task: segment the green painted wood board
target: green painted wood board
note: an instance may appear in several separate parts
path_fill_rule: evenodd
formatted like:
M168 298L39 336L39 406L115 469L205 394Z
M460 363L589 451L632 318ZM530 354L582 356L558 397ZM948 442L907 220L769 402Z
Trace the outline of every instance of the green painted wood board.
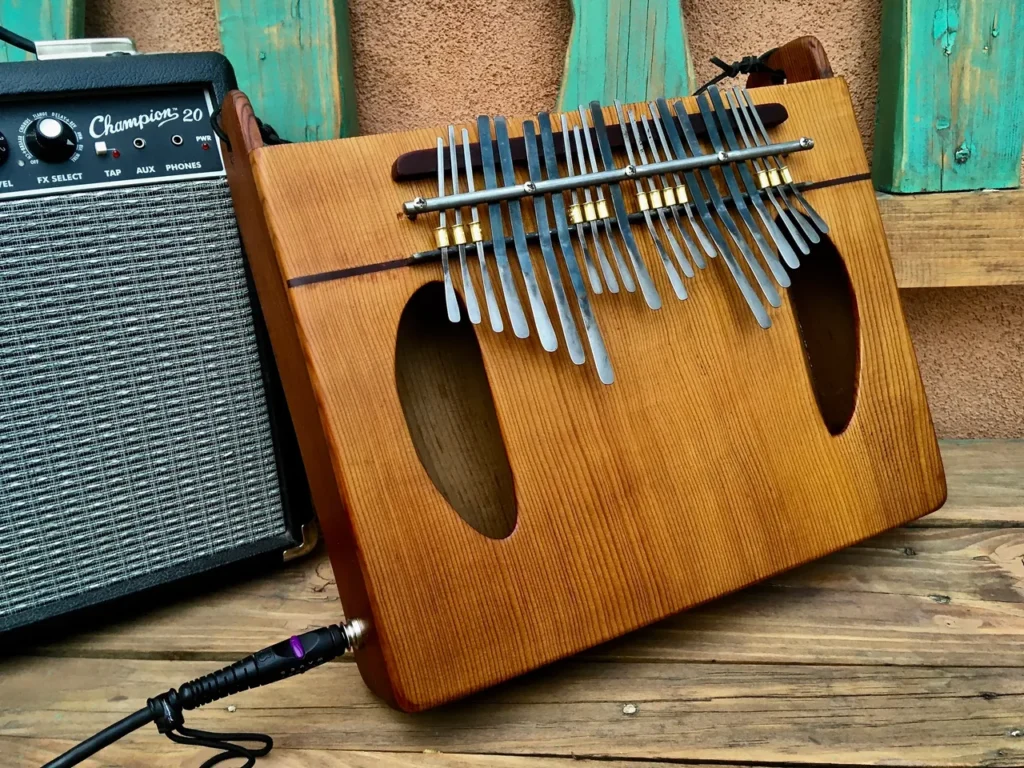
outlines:
M84 35L84 16L85 0L0 0L0 24L16 33L34 41L77 38ZM0 44L0 62L9 61L20 61L35 58L30 54L8 45Z
M663 96L689 95L694 78L680 0L571 0L574 20L566 54L564 72L558 98L558 109L571 109L595 99L607 104L617 99L627 102L635 102Z
M234 67L240 88L250 99L258 116L273 126L283 138L294 141L320 140L355 134L358 129L347 0L218 0L220 31L224 52Z
M907 193L1019 187L1024 122L1024 4L1018 0L887 0L883 1L882 38L873 173L876 188L887 192Z

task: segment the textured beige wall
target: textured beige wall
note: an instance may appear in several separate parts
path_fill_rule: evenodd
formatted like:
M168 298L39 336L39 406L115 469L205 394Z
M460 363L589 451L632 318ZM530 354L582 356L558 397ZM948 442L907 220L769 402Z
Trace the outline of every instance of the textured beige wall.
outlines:
M373 132L444 123L482 113L519 114L553 106L571 22L568 0L517 0L505 3L482 3L477 0L349 0L361 130ZM1024 288L904 291L903 298L939 433L948 437L1024 437ZM807 33L820 37L837 73L849 79L863 137L870 150L879 47L880 0L683 0L698 79L706 79L714 73L707 60L712 54L731 60ZM87 33L98 35L134 36L141 50L200 50L218 47L215 0L88 0Z

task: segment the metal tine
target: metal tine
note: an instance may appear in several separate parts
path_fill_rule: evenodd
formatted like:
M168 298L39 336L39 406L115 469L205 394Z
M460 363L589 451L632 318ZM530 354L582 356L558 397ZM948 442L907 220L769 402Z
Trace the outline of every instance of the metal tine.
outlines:
M578 365L582 365L586 359L583 347L568 302L562 281L559 266L555 256L550 233L546 199L545 195L535 195L533 199L538 238L557 312L571 360ZM532 120L528 120L523 123L523 136L530 180L537 183L542 180L537 144L536 128Z
M762 161L769 176L769 185L776 189L793 218L809 241L816 244L820 242L820 236L818 231L807 219L799 207L790 200L786 187L776 167L770 165L767 157ZM755 123L755 117L759 118L756 107L748 106L742 89L738 87L732 89L733 96L743 114L755 146L765 146L765 141L770 141L767 137L767 133L762 133Z
M664 186L662 193L665 204L671 211L678 230L691 257L700 268L704 267L703 257L685 228L679 215L680 206L677 196L678 190L673 187L666 175L661 175L661 179ZM641 119L646 137L651 150L653 162L660 162L661 158L647 116L641 112ZM635 116L631 110L630 117L636 134L636 123ZM692 269L686 275L692 277ZM638 144L643 145L638 138Z
M596 210L589 186L584 186L584 216L589 224L595 248L605 281L610 292L617 293L619 289L618 284L600 241ZM587 174L587 164L584 152L581 130L579 126L573 126L573 136L577 151L581 174ZM631 281L626 290L632 291L636 289ZM563 114L563 125L568 125ZM567 152L567 156L571 162L571 153Z
M649 307L654 311L662 306L662 301L655 285L648 272L633 235L621 189L617 183L609 186L609 192L613 205L614 218L621 235L640 289ZM611 171L616 169L614 157L611 147L601 105L596 99L590 103L590 112L596 138L605 170Z
M605 384L613 384L614 376L609 357L593 311L587 289L574 252L565 209L564 200L561 193L551 195L551 204L555 219L559 246L573 290L575 294L580 315L600 381ZM559 170L549 113L542 112L537 115L545 170L548 178L559 178Z
M443 278L447 313L448 318L453 324L461 321L461 314L450 271L447 223L447 214L443 210L439 212L438 241L440 246ZM437 158L438 192L439 196L444 196L446 192L445 157L445 146L443 138L437 137Z
M712 240L704 230L693 213L693 208L687 193L687 187L683 183L678 173L672 172L671 177L675 186L677 200L682 200L684 210L705 254L710 258L715 258L716 250ZM662 120L658 115L658 105L653 101L648 104L652 117L666 160L676 159L665 133ZM707 264L696 253L694 260L699 268L704 269Z
M702 220L728 268L742 295L762 328L769 328L772 321L729 247L708 209L699 185L693 172L685 172L684 177L692 199ZM659 122L676 158L684 158L686 154L674 117L665 98L659 98L656 103Z
M488 270L483 243L479 214L476 206L470 206L471 215L470 238L475 244L488 314L492 330L496 332L502 332L504 327L500 311L495 296ZM468 129L463 128L461 134L464 164L468 191L472 192L476 189L471 159Z
M799 201L807 215L822 234L827 234L829 229L827 224L805 198L791 180L787 181L789 177L787 168L777 154L769 158L777 164L776 170L795 198ZM759 130L763 137L766 144L772 144L767 131L749 92L746 88L737 88L738 93L746 102Z
M752 215L745 196L739 185L733 164L728 161L728 157L716 124L716 118L706 92L697 97L698 108L704 119L706 130L714 150L718 154L723 177L741 221L747 229L777 282L784 287L791 285L791 279L781 263L775 250L765 238Z
M459 258L465 304L470 321L474 324L479 324L481 320L480 309L469 271L466 244L467 240L463 224L461 208L457 207L454 210L454 222L452 227L453 237L455 241ZM450 159L450 171L453 194L459 194L458 156L457 151L455 129L453 125L448 126L448 136Z
M758 186L762 188L789 233L790 238L803 255L810 254L810 247L791 217L788 202L785 198L784 191L779 189L779 195L775 194L776 190L769 182L766 166L762 163L761 159L756 158L751 162L758 181ZM732 89L727 89L724 93L732 114L738 127L744 148L750 148L754 146L747 128L748 115L744 114Z
M505 304L514 333L519 338L527 338L529 334L529 326L522 308L513 274L508 259L501 208L500 203L490 203L488 209L493 251L500 281L505 300ZM485 188L494 188L498 187L490 123L490 118L486 116L478 116L477 123L482 167Z
M762 224L775 244L784 262L790 267L796 270L800 265L800 261L788 240L779 228L765 206L759 189L746 163L734 161L731 165L737 172L756 211L761 219ZM730 115L723 101L720 90L717 85L712 85L707 92L710 97L714 112L725 139L726 148L730 153L741 149L731 118L736 117L737 123L742 122L738 115Z
M635 292L635 284L616 242L612 228L612 215L608 208L604 196L603 188L597 184L596 189L597 199L596 203L598 216L601 220L622 284L630 292ZM579 105L578 109L582 122L581 132L585 142L589 158L591 172L596 174L599 170L584 105ZM586 173L586 166L581 157L582 170ZM620 230L620 235L625 239L625 233Z
M557 337L547 312L533 268L526 237L520 201L510 199L507 203L515 248L526 288L535 324L542 347L547 351L552 352L558 348ZM506 118L499 116L494 119L495 134L499 157L501 164L504 185L509 186L516 184L514 168Z
M647 194L643 194L641 182L637 181L638 201L646 200L651 210L656 212L674 255L687 277L693 277L693 271L672 231L665 214L662 195L653 178L649 177L645 180L648 188ZM632 150L621 101L616 100L615 105L625 148L631 165L636 165L632 157ZM629 118L640 164L648 165L646 154L634 114L630 110Z
M602 282L588 247L583 226L585 219L585 215L579 201L577 190L573 187L570 191L571 206L570 211L572 220L583 255L591 286L596 294L601 294L603 290ZM561 114L561 133L564 145L567 173L570 177L575 175L572 152L572 144L566 116ZM557 176L557 165L555 169ZM549 177L551 172L549 168Z
M650 200L639 179L634 179L637 199L648 229L660 259L675 293L680 300L686 299L688 294L675 266L669 257L659 236L652 217ZM629 131L622 111L621 102L616 101L615 105L629 165L637 166L629 136ZM662 210L661 221L666 233L671 234Z
M658 187L654 178L648 176L647 181L649 201L652 208L656 211L677 261L684 274L691 279L694 275L694 271L673 233L665 212L667 206L664 201L663 192ZM633 137L641 164L647 165L648 161L637 119L634 112L630 110L628 114L628 118ZM621 116L621 104L617 101L616 106ZM621 127L625 136L625 126ZM620 118L620 126L622 122Z
M776 307L781 306L781 297L747 243L725 205L711 172L707 169L700 169L699 174L704 183L716 212L730 236L744 258L769 303ZM674 106L678 124L682 129L683 135L691 152L695 156L703 152L692 126L689 116L682 102L677 101Z

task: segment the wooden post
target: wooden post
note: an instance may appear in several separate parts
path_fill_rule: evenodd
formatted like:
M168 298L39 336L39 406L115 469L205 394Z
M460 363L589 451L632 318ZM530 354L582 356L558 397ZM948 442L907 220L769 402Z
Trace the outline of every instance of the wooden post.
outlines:
M883 3L882 48L873 170L875 184L880 190L903 193L1018 187L1024 122L1024 70L1020 58L1024 45L1024 7L1016 0L887 0Z
M44 40L66 39L84 36L84 0L0 0L0 24L33 41ZM34 57L27 53L8 45L0 44L0 62L11 61L19 61Z
M658 97L689 95L694 78L682 14L680 0L571 0L575 18L568 45L564 73L558 98L558 109L567 110L596 99L606 104L618 99L629 103Z
M221 38L225 54L233 64L240 87L249 97L258 116L273 126L283 138L294 141L320 140L355 134L358 130L350 39L347 0L304 0L301 4L292 0L218 0Z

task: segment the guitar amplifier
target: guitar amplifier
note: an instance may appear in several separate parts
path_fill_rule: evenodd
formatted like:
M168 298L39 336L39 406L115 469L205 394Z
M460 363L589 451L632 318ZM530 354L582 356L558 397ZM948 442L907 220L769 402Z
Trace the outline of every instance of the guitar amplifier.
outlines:
M300 544L311 511L305 477L239 239L220 146L210 124L214 109L234 83L229 62L218 54L128 55L116 55L3 64L0 82L0 630L8 630L256 556L280 561L283 552Z

